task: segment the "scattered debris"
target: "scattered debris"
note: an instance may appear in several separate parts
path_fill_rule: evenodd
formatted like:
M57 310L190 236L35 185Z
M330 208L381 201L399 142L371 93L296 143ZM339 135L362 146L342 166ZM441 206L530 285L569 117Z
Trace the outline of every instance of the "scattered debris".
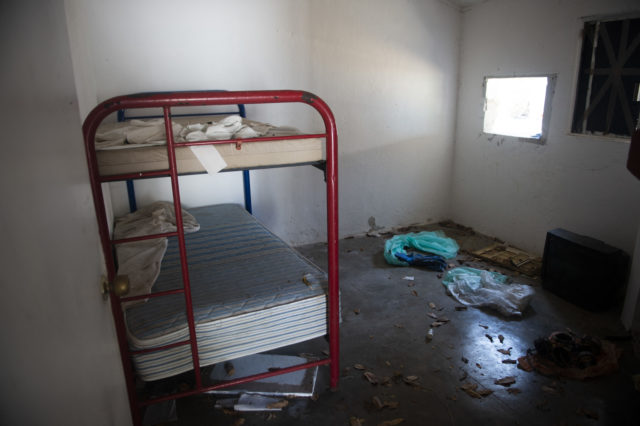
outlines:
M541 387L542 391L543 391L550 394L556 394L556 395L562 392L562 388L558 386L554 383L550 385L544 385Z
M266 407L269 409L279 409L287 407L289 403L288 400L284 399L279 401L277 401L269 404L268 403Z
M502 343L504 342L504 336L500 334L499 333L498 338L501 344Z
M465 363L466 364L468 364L469 360L463 356L462 358L461 356L461 361Z
M482 369L482 365L479 363L477 363L475 364L477 368Z
M428 305L431 309L436 310L437 308L435 304L436 303L430 302L429 301Z
M474 398L480 399L487 396L491 395L494 391L487 389L478 389L478 384L468 382L464 384L459 388L470 396Z
M511 359L506 359L501 361L503 362L501 363L506 364L517 364L517 360Z
M534 343L535 350L530 349L525 356L518 358L518 367L529 372L535 370L544 375L551 376L557 376L581 380L608 374L618 369L618 360L622 351L611 342L588 336L579 338L571 332L554 332L547 338L536 339Z
M493 344L493 337L491 335L487 334L485 334L485 338L486 336Z
M535 277L540 275L542 264L542 259L516 248L503 244L494 244L473 252L474 255L482 259L490 262L502 267L519 272L528 276Z
M399 405L399 403L395 401L389 401L385 400L383 401L377 396L373 396L372 399L372 403L375 408L375 409L380 410L379 411L384 409L385 408L393 409L397 409Z
M358 308L354 309L353 311L355 315L359 315L360 313L360 309Z
M432 322L430 326L433 328L436 328L441 326L447 323L447 321L439 321L441 320Z
M351 416L350 419L350 426L362 426L365 420L366 419L355 417L356 416Z
M409 281L414 281L415 277L413 276L405 276L401 279Z
M416 290L412 290L412 294L417 297L418 297L418 294Z
M402 418L397 418L395 419L386 421L379 423L378 422L378 426L394 426L404 422L404 419Z
M520 394L522 391L518 388L509 388L508 387L507 392L514 395Z
M354 364L354 368L358 370L366 370L365 366L364 366L361 364Z
M380 382L379 381L377 377L374 373L366 371L366 372L363 373L363 375L372 385L376 385Z
M507 348L509 349L497 349L497 351L505 355L511 355L511 351L512 347Z
M427 315L432 318L438 320L438 317L435 313L429 312Z
M485 329L488 329L489 327L489 326L481 324L478 324L479 326Z
M506 387L510 386L516 382L516 380L515 376L508 376L503 378L495 380L493 384L501 385Z
M402 329L403 327L404 329L404 325L397 323L398 324L394 324L394 327Z
M583 408L579 408L576 413L576 414L584 416L591 419L598 420L599 416L597 412Z
M456 306L455 309L457 311L466 311L468 308L465 306Z
M427 343L431 341L432 340L434 336L433 329L429 329L426 336L426 341Z

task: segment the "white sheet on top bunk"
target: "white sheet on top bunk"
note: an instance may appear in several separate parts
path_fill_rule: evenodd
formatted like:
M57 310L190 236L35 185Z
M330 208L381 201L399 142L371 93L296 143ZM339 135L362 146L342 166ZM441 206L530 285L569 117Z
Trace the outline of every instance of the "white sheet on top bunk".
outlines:
M127 275L129 279L130 290L127 296L135 296L149 293L159 274L161 263L167 247L167 238L152 239L120 244L116 245L116 253L118 261L118 275ZM169 202L155 202L136 211L115 219L114 239L122 239L160 233L173 232L177 229L176 225L174 205ZM187 233L199 231L200 226L193 216L183 209L182 212L184 229Z

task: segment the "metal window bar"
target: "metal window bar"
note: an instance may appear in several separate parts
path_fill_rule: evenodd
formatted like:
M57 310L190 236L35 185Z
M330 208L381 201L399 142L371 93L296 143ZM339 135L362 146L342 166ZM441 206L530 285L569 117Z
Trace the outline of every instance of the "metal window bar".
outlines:
M171 179L182 268L183 288L161 293L121 298L113 294L110 299L127 387L133 422L136 426L142 423L141 408L148 405L290 372L322 365L330 365L330 387L337 388L339 376L339 293L338 270L338 224L337 131L334 117L326 103L313 94L301 91L280 90L272 91L217 92L212 91L141 94L117 97L105 101L92 110L83 123L83 133L90 178L103 253L107 269L107 279L111 283L115 280L116 274L112 244L119 242L110 238L103 193L101 183L111 181L170 175ZM326 191L328 270L328 318L329 354L327 358L275 371L271 371L210 386L202 386L198 354L183 227L175 149L175 143L171 129L171 107L182 106L225 105L240 104L303 103L312 107L321 115L326 133L291 137L297 139L321 137L325 139L326 159ZM196 384L195 389L157 398L139 400L135 387L135 375L131 362L132 351L128 348L122 305L123 301L180 293L184 293L187 306L187 317L190 334L189 341L179 342L174 345L191 345ZM95 134L99 125L106 116L116 111L124 109L162 107L167 137L167 150L169 158L169 170L103 177L99 176L95 144ZM239 140L221 141L201 141L179 145L210 145L234 142L239 150L242 143L255 143L275 139L264 137Z

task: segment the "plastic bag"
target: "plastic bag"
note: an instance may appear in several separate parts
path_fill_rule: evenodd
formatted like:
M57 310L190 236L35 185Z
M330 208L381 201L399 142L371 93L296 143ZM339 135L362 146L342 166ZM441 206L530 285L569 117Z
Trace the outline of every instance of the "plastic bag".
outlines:
M448 271L442 282L450 295L464 305L475 307L487 307L497 310L505 316L521 316L535 293L531 286L516 283L508 284L506 276L496 272L492 272L466 267L459 267Z
M419 233L412 233L395 236L385 242L384 257L389 264L400 266L408 266L408 263L397 258L395 254L402 254L407 255L405 247L413 248L423 252L431 253L442 256L445 258L451 258L456 257L459 247L456 241L448 237L441 231L424 231Z

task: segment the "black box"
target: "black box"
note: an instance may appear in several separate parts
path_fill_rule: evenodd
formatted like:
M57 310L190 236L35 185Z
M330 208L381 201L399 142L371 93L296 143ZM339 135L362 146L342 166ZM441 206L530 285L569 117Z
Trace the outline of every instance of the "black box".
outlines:
M543 287L568 301L586 309L594 311L603 310L611 307L620 299L628 278L629 258L625 252L593 238L580 235L559 228L547 232L544 251L541 277Z

